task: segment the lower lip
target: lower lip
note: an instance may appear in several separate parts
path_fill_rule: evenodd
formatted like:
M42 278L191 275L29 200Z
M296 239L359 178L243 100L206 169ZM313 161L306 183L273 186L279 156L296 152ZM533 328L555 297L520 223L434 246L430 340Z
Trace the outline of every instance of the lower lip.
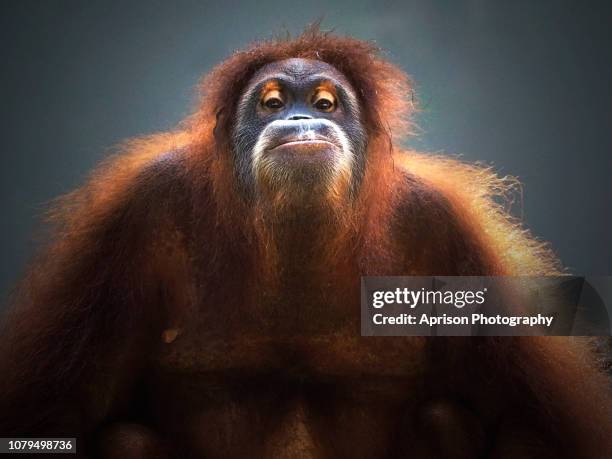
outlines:
M332 147L336 148L336 145L330 142L322 140L301 140L299 141L292 141L283 143L275 146L270 150L275 150L275 149L284 147L301 146L325 146Z

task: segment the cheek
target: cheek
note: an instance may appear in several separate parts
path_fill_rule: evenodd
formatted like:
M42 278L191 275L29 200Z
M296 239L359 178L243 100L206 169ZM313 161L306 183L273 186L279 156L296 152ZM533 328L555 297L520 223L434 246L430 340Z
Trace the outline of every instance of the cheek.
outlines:
M243 159L251 155L253 148L263 130L269 121L259 115L256 107L251 104L239 107L232 129L232 133L233 149L236 154Z
M339 126L350 142L353 151L357 154L361 153L367 141L367 137L366 130L360 118L359 113L348 113L343 110L343 111L331 114L328 118Z
M235 130L232 138L233 144L233 153L238 171L241 176L247 175L251 175L252 171L253 158L253 154L264 127L254 123L244 124Z
M353 122L355 123L350 123L345 126L346 132L353 145L354 149L358 154L362 154L364 149L367 144L367 134L365 128L362 124L358 122Z

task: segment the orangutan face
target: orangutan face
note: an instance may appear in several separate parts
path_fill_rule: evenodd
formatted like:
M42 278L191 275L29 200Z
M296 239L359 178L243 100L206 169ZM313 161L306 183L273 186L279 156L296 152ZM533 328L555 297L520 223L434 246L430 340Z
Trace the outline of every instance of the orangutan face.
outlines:
M251 79L239 101L233 132L234 151L240 178L248 188L260 196L270 196L299 201L319 200L323 197L339 198L348 194L358 182L363 168L366 140L366 134L361 121L361 110L354 90L344 76L333 67L321 61L293 58L272 63L261 68Z

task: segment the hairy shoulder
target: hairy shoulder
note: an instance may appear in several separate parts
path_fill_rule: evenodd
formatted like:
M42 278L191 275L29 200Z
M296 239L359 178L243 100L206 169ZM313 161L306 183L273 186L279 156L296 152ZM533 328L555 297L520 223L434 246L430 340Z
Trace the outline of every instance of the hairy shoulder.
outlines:
M404 257L404 265L410 275L494 275L500 272L498 258L476 229L457 208L455 204L444 192L411 171L399 169L399 181L393 205L392 226L395 241Z
M114 221L129 219L133 221L151 214L157 209L161 210L177 199L181 199L186 191L186 176L187 166L185 145L169 149L163 149L166 143L149 137L148 141L142 140L129 142L116 153L105 160L91 173L85 183L74 191L59 198L49 213L50 223L66 232L79 232L86 229L90 226L99 228L103 222L110 224Z
M511 215L508 208L514 192L518 190L518 182L512 177L500 177L487 167L462 162L451 158L408 151L395 154L395 165L401 175L402 190L398 195L397 209L405 216L422 222L422 231L449 231L471 238L494 254L503 268L502 274L529 275L557 273L559 264L547 245L537 240L524 228L523 224Z
M186 168L185 153L183 149L152 152L132 145L132 149L125 150L109 158L94 170L84 185L57 200L48 214L48 223L42 236L39 254L30 264L26 285L48 285L52 291L60 281L69 288L78 283L85 285L110 277L109 268L118 273L129 265L138 262L137 257L146 257L160 240L168 240L167 236L189 220L189 189L186 183ZM84 282L83 275L89 275L93 278Z

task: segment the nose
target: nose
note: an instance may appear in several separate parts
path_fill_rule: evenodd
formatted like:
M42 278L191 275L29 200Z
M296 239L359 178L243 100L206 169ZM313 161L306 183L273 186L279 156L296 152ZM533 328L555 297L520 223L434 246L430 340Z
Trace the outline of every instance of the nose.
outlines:
M286 119L291 120L304 120L313 119L313 117L309 115L305 114L293 114Z

